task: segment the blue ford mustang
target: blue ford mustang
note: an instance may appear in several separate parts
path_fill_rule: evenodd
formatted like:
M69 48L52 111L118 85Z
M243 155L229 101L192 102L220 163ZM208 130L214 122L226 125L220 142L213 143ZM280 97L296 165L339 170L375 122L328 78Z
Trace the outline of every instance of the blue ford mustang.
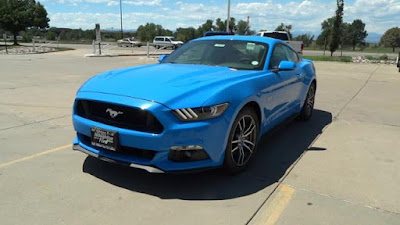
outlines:
M239 172L246 168L254 155L259 137L288 117L297 116L303 120L307 120L312 116L316 87L315 67L311 61L300 58L292 48L282 41L263 37L237 36L213 36L193 40L167 56L161 56L158 64L141 66L111 71L95 76L82 85L77 94L73 110L73 122L77 135L74 141L74 149L106 161L122 164L156 173L185 171L223 166L229 172Z

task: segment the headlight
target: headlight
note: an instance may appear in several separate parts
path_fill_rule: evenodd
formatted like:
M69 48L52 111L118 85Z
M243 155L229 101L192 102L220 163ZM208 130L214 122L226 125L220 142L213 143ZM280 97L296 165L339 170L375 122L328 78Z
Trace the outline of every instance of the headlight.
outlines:
M185 121L191 121L204 120L218 117L219 116L226 110L229 104L230 103L222 103L224 104L220 104L212 106L204 107L190 108L186 108L173 110L173 112L180 120Z

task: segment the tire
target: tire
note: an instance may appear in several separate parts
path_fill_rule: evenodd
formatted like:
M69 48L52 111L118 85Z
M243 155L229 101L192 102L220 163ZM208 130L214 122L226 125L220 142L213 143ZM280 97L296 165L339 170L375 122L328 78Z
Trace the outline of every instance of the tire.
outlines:
M303 121L308 121L311 117L313 112L315 100L316 86L315 82L313 82L310 86L308 91L307 94L306 98L304 102L303 107L298 118Z
M225 171L231 174L239 173L246 169L254 154L256 149L259 133L259 119L256 113L250 108L245 108L240 111L233 124L229 135L228 140L227 146L225 152L224 167Z

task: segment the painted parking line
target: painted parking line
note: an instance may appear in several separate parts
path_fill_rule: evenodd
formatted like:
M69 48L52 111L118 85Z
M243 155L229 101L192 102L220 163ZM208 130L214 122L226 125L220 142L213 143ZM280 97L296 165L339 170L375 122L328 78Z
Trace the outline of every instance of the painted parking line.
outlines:
M0 165L0 169L6 167L7 167L14 164L25 161L38 157L49 154L65 149L70 148L72 148L72 144L67 144L69 145L65 145L61 146L48 150L38 153L25 157L15 160L1 164Z
M290 201L295 190L291 187L285 185L281 185L281 186L273 199L270 203L267 202L268 205L264 205L257 214L250 222L249 224L254 225L274 225L277 221L284 210Z

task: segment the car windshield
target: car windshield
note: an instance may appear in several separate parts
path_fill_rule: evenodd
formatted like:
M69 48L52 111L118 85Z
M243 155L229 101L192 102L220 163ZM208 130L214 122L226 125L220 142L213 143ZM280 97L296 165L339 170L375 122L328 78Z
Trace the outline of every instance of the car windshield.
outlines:
M176 41L176 39L172 37L173 38L169 38L170 41Z
M228 40L204 40L202 41L196 41L190 42L179 48L161 62L164 63L189 64L211 65L216 66L224 66L236 69L249 70L262 70L264 66L266 54L268 51L268 44L250 41Z

